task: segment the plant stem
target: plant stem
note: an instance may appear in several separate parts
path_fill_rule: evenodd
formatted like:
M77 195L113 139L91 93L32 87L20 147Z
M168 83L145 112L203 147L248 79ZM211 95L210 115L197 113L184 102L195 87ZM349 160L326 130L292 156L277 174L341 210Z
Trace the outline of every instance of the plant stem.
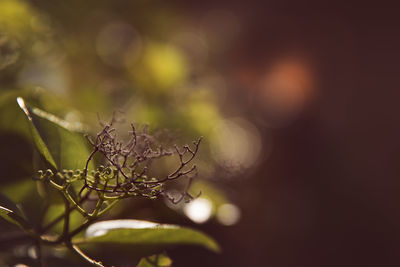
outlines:
M40 240L36 240L35 243L35 248L37 256L37 259L41 267L45 267L46 266L45 262L45 258L43 257L43 253L41 245Z
M44 227L43 228L41 232L42 234L47 232L49 230L64 218L65 214L64 213L62 214L57 217L52 221ZM73 211L76 208L74 207L69 207L69 212Z
M60 240L65 239L66 241L68 237L69 239L69 234L70 210L70 205L69 201L65 198L64 199L65 208L64 215L64 224L63 231L60 237L59 236Z
M98 213L98 215L99 217L106 213L107 212L121 200L119 199L117 199L112 202L105 208Z
M63 219L65 215L63 214L62 214L57 217L51 222L42 228L44 229L41 230L41 234L45 233L49 230L55 225ZM88 198L91 192L92 191L88 191L80 200L79 203L80 205L85 202ZM70 206L68 212L70 213L77 208L74 206ZM64 196L63 197L64 199Z
M70 237L71 238L79 233L89 226L94 220L95 222L95 219L93 218L89 218L87 221L77 228L71 232L70 233L69 235Z
M89 263L93 265L101 267L106 267L101 263L103 262L98 262L92 259L85 254L75 245L71 245L71 247L70 247L72 250L74 252Z

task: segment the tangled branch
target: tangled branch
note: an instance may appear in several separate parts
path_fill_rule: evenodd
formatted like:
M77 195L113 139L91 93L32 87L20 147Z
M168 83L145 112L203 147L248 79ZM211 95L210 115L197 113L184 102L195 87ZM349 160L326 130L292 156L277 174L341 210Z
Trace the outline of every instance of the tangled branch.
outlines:
M139 132L132 123L127 141L122 141L118 138L114 124L120 122L115 112L109 124L100 122L102 129L95 138L85 135L92 148L83 170L70 171L66 170L54 174L49 170L45 172L40 172L40 179L49 180L54 187L62 191L67 199L85 216L90 217L97 215L96 209L91 213L84 210L81 205L82 200L101 200L99 206L105 201L118 200L125 198L137 196L153 199L163 196L175 204L183 200L188 202L195 197L188 193L191 182L198 173L193 161L198 152L201 140L193 141L193 146L185 145L181 147L175 145L166 149L161 143L160 138L150 135L146 126ZM172 172L159 177L151 177L151 169L155 162L169 156L176 156L178 160L177 164ZM167 182L187 177L187 185L178 197L174 197L168 194L165 189ZM67 189L74 182L79 180L84 182L79 191L77 201L70 196ZM96 154L101 154L104 164L99 166L94 170L88 169ZM93 198L88 197L92 193L96 193L97 197Z
M102 130L93 138L86 134L87 141L91 144L92 150L86 161L85 166L82 170L62 170L55 173L51 170L40 171L37 180L43 181L58 190L64 201L65 206L64 213L45 226L41 230L37 239L41 242L48 244L58 244L63 243L76 254L93 265L103 266L101 262L95 261L82 252L71 240L75 236L108 211L122 199L136 196L154 199L163 196L175 204L183 200L188 201L194 198L188 191L192 181L197 176L197 170L193 161L199 150L201 138L193 142L193 146L185 145L181 147L176 145L166 149L161 143L161 138L149 134L146 126L139 132L132 123L127 141L123 142L118 139L114 124L120 122L115 113L109 123L100 123ZM178 161L172 172L153 178L151 170L155 162L171 156L177 157ZM165 189L168 182L187 177L187 183L185 188L177 198L168 194ZM85 217L84 223L75 229L70 229L70 213L75 210ZM64 226L61 234L49 239L45 234L55 226L60 220L64 220ZM101 155L103 163L93 170L88 170L97 154ZM96 205L83 205L88 201L94 201ZM79 192L76 196L74 189L78 188Z

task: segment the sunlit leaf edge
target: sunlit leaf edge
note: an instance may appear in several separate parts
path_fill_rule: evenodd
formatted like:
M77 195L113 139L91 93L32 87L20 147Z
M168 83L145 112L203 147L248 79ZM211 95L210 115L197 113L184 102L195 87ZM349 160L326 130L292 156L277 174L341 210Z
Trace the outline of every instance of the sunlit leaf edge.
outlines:
M83 244L88 243L92 244L97 243L126 244L139 245L152 245L159 246L182 245L196 245L201 246L215 252L220 252L220 247L214 239L207 235L197 230L176 225L166 224L161 224L137 220L110 220L96 223L91 226L92 228L102 223L116 223L113 227L107 226L102 229L99 226L96 233L92 233L88 236L88 229L86 233L87 237L79 240L75 240L75 243ZM118 228L118 224L122 224L122 227ZM128 227L130 222L133 227ZM138 227L135 225L141 225Z
M32 116L29 108L25 103L24 99L21 97L17 97L17 102L20 107L23 111L27 117L31 131L33 140L35 145L39 152L44 158L54 169L58 169L54 159L51 154L48 148L44 142L37 129L34 125L32 120Z
M32 228L31 227L30 224L22 217L15 212L14 211L2 206L0 206L0 216L8 222L15 225L24 230L27 231Z

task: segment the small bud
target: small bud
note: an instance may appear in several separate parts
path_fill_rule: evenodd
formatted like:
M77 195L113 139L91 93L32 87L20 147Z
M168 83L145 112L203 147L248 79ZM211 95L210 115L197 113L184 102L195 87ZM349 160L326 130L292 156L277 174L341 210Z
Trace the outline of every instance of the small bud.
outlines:
M44 176L46 177L53 176L54 175L52 171L53 170L47 169Z

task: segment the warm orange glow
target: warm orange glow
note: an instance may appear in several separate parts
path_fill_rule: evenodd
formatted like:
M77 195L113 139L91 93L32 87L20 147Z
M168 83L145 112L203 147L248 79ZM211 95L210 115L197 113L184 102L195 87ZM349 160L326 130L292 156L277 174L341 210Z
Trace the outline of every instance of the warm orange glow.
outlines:
M268 110L282 114L292 114L300 111L312 96L314 79L309 66L305 63L295 58L291 58L287 59L282 59L273 64L271 68L267 70L259 82L259 87L262 101L268 108Z

